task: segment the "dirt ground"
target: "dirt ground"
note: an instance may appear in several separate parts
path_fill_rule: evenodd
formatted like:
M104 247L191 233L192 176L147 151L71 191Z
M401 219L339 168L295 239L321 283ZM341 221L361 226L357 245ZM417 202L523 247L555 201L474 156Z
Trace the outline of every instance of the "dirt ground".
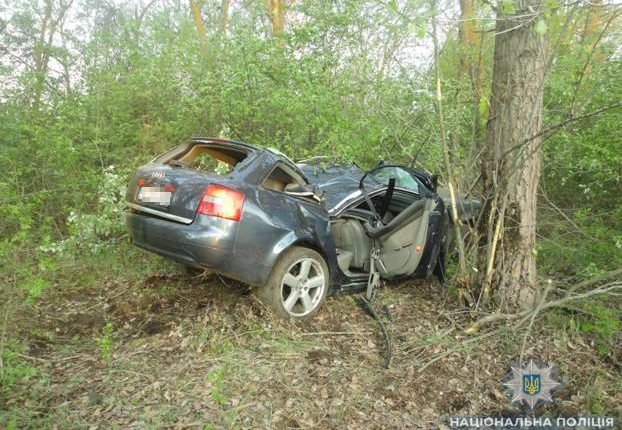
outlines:
M273 319L245 286L214 276L204 278L178 274L157 273L134 282L100 279L85 287L60 289L44 296L35 311L20 316L19 335L28 342L23 358L42 370L43 377L30 379L19 395L7 398L0 409L27 411L32 428L144 429L148 428L371 429L444 429L449 415L514 414L518 409L510 404L500 382L519 355L523 336L510 330L451 352L468 336L459 334L473 319L436 281L414 281L381 289L375 304L390 334L392 353L390 369L384 369L384 339L375 321L360 308L352 294L329 298L317 318L297 325ZM621 364L617 358L600 359L589 339L571 330L534 327L523 354L555 365L565 384L553 403L539 412L553 415L596 412L620 417L622 401Z

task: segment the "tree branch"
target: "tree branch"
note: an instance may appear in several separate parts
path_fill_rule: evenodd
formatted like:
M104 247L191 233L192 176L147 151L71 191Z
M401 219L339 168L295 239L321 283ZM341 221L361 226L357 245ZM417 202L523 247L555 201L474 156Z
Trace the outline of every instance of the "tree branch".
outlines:
M504 158L515 150L519 149L535 139L546 135L546 139L550 137L556 132L572 122L586 119L597 115L612 109L622 107L622 102L619 102L596 110L589 113L577 116L571 115L563 121L548 127L535 134L509 149L503 154L502 158ZM539 146L541 146L541 142Z

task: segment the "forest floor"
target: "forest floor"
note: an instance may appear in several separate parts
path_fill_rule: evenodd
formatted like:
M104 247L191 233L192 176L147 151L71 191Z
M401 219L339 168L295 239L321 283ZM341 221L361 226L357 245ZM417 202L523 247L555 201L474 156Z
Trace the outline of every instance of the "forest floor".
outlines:
M183 275L167 267L125 279L78 267L63 278L66 283L46 291L36 307L25 308L14 316L11 326L25 347L18 358L32 367L32 375L17 382L0 400L0 427L64 428L203 428L304 428L425 429L446 428L449 415L516 414L518 408L511 406L500 382L520 354L523 335L509 329L500 334L462 347L444 357L442 353L454 349L465 336L458 334L474 320L436 281L413 281L381 289L375 303L390 333L393 355L389 370L383 367L384 340L376 322L360 308L352 294L329 298L318 315L310 321L294 324L273 319L245 286L213 276L206 278ZM619 350L605 358L599 356L589 338L554 320L533 328L523 355L555 365L565 384L552 403L539 412L553 415L599 413L620 417L622 401L622 373Z

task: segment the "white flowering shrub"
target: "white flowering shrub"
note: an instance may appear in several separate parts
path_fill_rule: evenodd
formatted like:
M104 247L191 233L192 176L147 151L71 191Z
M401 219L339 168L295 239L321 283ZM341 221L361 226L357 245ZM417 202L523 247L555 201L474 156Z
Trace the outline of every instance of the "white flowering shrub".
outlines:
M114 166L110 166L104 172L103 178L98 188L98 203L96 213L86 213L70 212L67 221L70 234L66 239L39 247L42 251L69 255L81 252L97 253L111 246L125 235L123 220L123 213L125 209L125 202L124 197L126 186L126 175L115 170Z

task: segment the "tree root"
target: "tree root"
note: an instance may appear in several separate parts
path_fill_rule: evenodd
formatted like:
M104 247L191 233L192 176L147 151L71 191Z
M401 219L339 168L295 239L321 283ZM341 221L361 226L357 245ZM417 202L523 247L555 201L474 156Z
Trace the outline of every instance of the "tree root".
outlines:
M622 270L615 270L608 273L583 282L565 290L565 294L556 300L546 301L552 286L548 285L537 305L532 308L513 314L494 313L479 319L462 333L469 335L473 335L479 332L482 327L501 322L512 322L511 330L516 331L522 328L525 323L530 322L523 336L520 354L522 360L527 339L536 319L543 315L544 310L555 308L566 308L567 304L598 296L618 296L622 291L622 279L606 283L587 291L576 293L576 291L586 287L591 286L621 274ZM464 349L471 345L475 345L483 340L499 334L503 331L508 329L507 325L501 325L473 336L459 340L454 346L442 352L435 354L419 367L418 371L421 372L431 365L448 356Z

